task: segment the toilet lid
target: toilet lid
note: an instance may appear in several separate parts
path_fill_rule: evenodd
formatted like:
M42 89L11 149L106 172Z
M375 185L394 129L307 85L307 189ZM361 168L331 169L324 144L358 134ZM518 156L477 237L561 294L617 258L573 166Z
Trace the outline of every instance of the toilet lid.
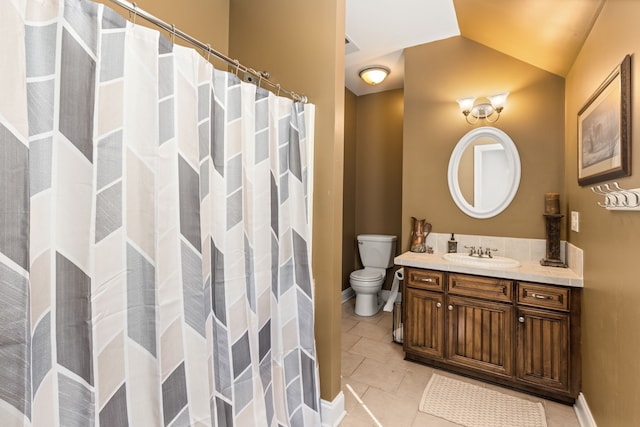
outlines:
M380 280L384 278L384 276L382 272L370 269L363 269L354 271L350 274L350 278L361 281L375 281Z

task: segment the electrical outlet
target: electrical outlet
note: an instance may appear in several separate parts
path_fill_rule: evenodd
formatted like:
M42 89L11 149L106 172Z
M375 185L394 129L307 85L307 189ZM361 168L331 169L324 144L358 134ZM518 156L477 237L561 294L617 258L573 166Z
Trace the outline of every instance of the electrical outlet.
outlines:
M571 211L571 230L575 232L579 232L579 212L577 211Z

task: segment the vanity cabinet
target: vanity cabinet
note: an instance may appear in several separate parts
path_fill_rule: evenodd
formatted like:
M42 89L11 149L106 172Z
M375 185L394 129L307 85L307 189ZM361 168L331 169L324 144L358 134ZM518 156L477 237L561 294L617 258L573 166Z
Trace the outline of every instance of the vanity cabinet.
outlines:
M407 359L433 365L572 404L580 389L580 289L480 276L405 267L405 279L403 285L403 311L404 349Z
M406 289L406 301L403 308L406 318L414 319L412 327L408 330L404 329L403 336L404 346L411 351L442 360L444 349L444 316L445 310L444 305L443 282L444 274L439 272L412 269L407 271L406 282L411 284Z
M580 384L580 301L581 293L579 289L561 288L547 285L517 282L518 291L517 310L516 377L519 382L571 394L579 392Z

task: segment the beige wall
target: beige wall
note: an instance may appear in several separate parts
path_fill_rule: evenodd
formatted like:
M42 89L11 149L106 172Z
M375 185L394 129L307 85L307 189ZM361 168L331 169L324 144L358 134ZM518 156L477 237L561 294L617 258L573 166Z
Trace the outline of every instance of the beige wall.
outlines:
M318 2L303 2L292 0L273 2L260 2L249 0L232 0L230 4L230 27L229 47L230 55L258 70L269 70L273 79L286 88L307 95L312 103L316 105L314 217L313 238L313 267L315 279L316 324L316 340L320 372L321 398L331 402L340 391L341 321L340 295L342 278L342 266L344 123L344 33L344 0L330 0Z
M343 291L349 288L349 275L355 268L357 261L356 228L356 154L357 96L347 89L345 89L345 118L344 163L343 218L343 256L342 289Z
M559 192L563 198L564 79L549 73L462 37L448 39L407 49L405 53L405 91L402 223L402 242L404 251L408 249L411 216L425 218L433 225L433 232L473 234L531 238L544 238L544 193ZM501 91L510 91L505 109L495 126L509 134L519 150L522 166L522 177L518 192L510 207L496 217L488 219L474 219L461 212L454 203L448 191L447 174L449 158L458 140L474 127L466 123L454 99L464 96L484 96Z
M402 167L403 117L404 107L402 89L383 92L356 97L352 92L346 90L345 127L344 216L343 251L343 291L349 287L349 274L354 270L362 267L358 253L356 238L358 234L387 234L401 237ZM385 288L389 289L393 278L393 274L387 274Z
M404 89L397 89L357 97L356 154L355 168L356 173L355 230L355 234L385 234L398 236L397 253L401 253L402 245L401 239L402 227L401 213L402 197L402 172L404 97ZM390 270L387 274L384 288L389 290L393 277ZM356 257L356 268L362 268L359 257Z
M358 97L357 104L356 161L355 165L357 178L356 183L356 234L368 233L373 234L388 234L400 237L401 229L402 175L403 130L404 100L402 88Z
M577 182L577 113L595 90L626 54L632 54L632 112L631 119L633 148L632 177L617 180L623 188L640 188L640 122L637 112L640 107L640 90L636 82L640 82L640 64L636 61L640 52L640 2L629 0L608 0L604 7L566 80L566 143L565 178L568 210L580 211L580 233L568 232L569 240L584 250L585 269L584 274L585 283L582 314L583 391L598 427L636 426L640 419L640 365L637 358L640 353L640 282L637 262L640 251L640 213L607 211L598 207L596 203L601 200L590 191L589 187L578 187Z

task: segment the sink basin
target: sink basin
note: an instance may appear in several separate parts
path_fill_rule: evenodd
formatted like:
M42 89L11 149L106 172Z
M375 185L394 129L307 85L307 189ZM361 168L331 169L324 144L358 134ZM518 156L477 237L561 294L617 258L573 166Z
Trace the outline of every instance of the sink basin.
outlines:
M520 262L514 259L503 257L495 256L492 258L484 257L470 256L466 253L448 253L442 256L446 260L457 264L475 267L499 269L512 268L520 267Z

